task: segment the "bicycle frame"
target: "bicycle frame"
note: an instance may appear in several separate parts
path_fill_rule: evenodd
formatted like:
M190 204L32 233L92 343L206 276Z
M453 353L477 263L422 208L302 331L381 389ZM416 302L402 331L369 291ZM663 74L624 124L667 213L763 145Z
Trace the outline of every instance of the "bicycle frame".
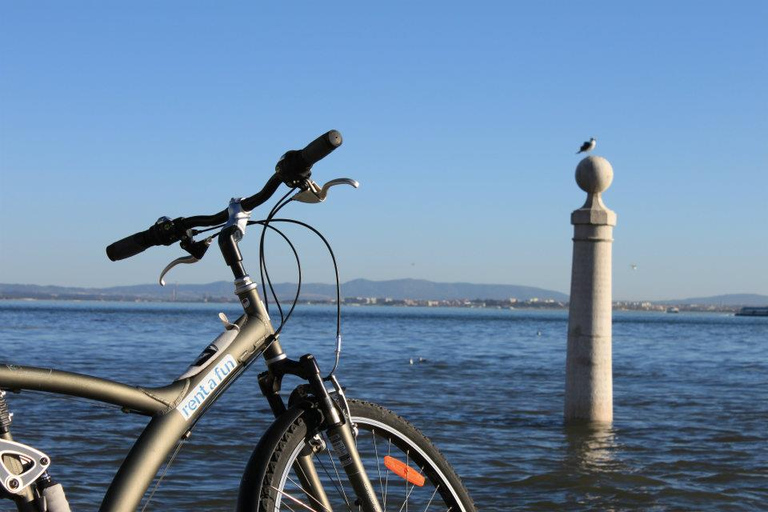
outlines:
M260 386L276 417L287 410L277 394L283 374L290 373L306 379L327 417L327 433L344 447L337 456L345 458L344 469L365 511L382 511L357 452L352 429L344 416L337 411L323 383L319 369L311 355L304 356L299 363L288 360L279 343L268 314L257 292L258 287L245 272L238 244L243 235L249 213L243 212L238 200L234 198L230 204L230 221L220 233L218 243L225 261L234 274L235 291L245 312L231 327L237 333L220 346L214 342L216 349L209 358L199 358L187 372L168 386L150 388L134 387L110 380L80 374L33 367L8 365L0 366L0 389L13 391L30 390L69 395L119 405L124 411L148 415L152 418L127 455L106 492L100 511L105 512L128 512L136 509L162 464L179 441L184 438L206 411L227 388L263 353L271 377L260 379ZM320 491L317 495L323 495L319 480L310 478L306 482L307 488ZM307 455L299 462L308 474L315 474ZM338 393L342 389L334 378ZM12 440L9 432L4 439Z
M221 393L233 383L253 361L266 352L265 358L279 357L282 352L267 314L256 292L255 284L238 293L246 313L235 322L240 331L229 345L214 356L209 364L199 373L188 378L176 380L168 386L148 388L135 387L106 379L62 371L26 366L0 365L0 388L11 391L31 390L74 396L121 406L123 411L153 416L129 452L107 490L100 510L112 512L132 511L136 509L163 462L179 440L183 438Z

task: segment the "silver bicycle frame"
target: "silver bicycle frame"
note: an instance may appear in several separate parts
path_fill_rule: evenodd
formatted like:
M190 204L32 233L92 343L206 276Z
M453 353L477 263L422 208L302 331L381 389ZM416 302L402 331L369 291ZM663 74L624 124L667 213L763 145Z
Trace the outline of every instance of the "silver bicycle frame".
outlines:
M216 400L242 373L253 361L266 351L267 359L278 356L283 352L274 337L274 330L255 288L237 291L246 313L235 322L240 331L231 343L214 356L213 360L199 373L188 378L177 380L167 386L151 388L136 387L105 379L76 373L26 366L0 365L0 389L12 391L30 390L75 396L120 406L125 411L148 415L152 418L127 455L105 494L100 510L104 512L124 512L135 511L159 469L177 443Z

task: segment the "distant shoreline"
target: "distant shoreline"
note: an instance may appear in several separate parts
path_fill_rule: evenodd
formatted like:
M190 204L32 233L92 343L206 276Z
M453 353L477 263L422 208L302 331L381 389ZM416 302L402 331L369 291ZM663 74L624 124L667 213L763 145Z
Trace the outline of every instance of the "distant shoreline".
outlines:
M359 278L341 283L341 292L345 304L397 306L411 306L469 308L566 309L570 299L568 295L559 291L529 286L502 284L444 283L412 278L376 281ZM79 300L130 302L206 302L223 303L236 302L232 281L217 281L203 284L172 284L163 288L155 283L94 288L84 287L0 283L0 299ZM734 312L743 307L768 307L768 294L736 293L702 297L687 297L669 300L614 300L614 308L618 310L643 311L665 311L669 308L681 311L711 311ZM336 284L320 283L301 283L301 303L315 303L334 304L338 293ZM298 283L273 283L272 291L282 302L291 303L296 295Z
M356 307L417 307L438 308L508 310L540 310L567 311L570 304L556 301L518 301L514 302L489 299L438 301L401 299L363 299L350 297L342 299L342 305ZM175 300L165 300L153 298L119 296L115 297L95 296L38 296L34 297L0 296L0 301L37 302L55 301L74 302L171 304L238 304L237 298L213 297L196 300L189 299ZM743 306L722 306L691 304L673 304L666 301L662 304L645 301L641 302L629 301L615 301L613 305L613 311L666 312L675 307L679 312L724 313L737 313ZM337 302L330 300L299 300L296 304L332 306ZM281 298L281 303L288 303L293 300Z

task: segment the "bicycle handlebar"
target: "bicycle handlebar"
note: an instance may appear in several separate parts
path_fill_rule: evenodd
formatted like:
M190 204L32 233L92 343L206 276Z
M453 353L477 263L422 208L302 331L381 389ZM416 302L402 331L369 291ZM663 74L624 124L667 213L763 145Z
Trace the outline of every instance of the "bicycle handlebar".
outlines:
M341 134L336 130L331 130L316 139L305 147L301 152L304 159L310 167L327 156L342 144L343 140Z
M277 175L281 177L284 183L291 187L295 187L306 181L311 176L311 167L317 162L329 154L342 144L342 139L341 134L335 130L331 130L313 141L301 150L295 150L286 152L281 158L276 165L275 171Z
M242 208L247 211L251 211L270 199L282 182L291 187L296 187L307 181L311 175L311 167L342 144L341 134L335 130L331 130L313 141L301 150L288 151L277 163L275 173L267 182L261 191L241 201ZM191 238L188 230L198 227L205 227L225 223L228 219L228 210L224 209L219 213L207 216L181 217L173 220L162 218L147 230L136 233L111 244L106 249L107 257L112 261L122 260L136 255L151 247L161 245L170 245L178 241Z
M146 230L129 236L111 244L106 249L107 256L112 261L116 261L128 258L140 253L152 246L157 244L153 243L152 238L150 234L150 230Z

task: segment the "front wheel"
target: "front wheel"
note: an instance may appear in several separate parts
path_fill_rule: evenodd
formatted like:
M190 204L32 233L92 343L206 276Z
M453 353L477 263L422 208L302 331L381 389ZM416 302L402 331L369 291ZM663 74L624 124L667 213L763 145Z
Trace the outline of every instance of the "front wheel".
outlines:
M239 510L256 510L266 512L300 510L321 510L347 511L360 510L353 491L327 437L315 428L317 421L310 411L294 410L282 417L262 439L254 452L241 486ZM357 431L357 449L383 510L388 511L417 510L421 511L442 510L472 512L476 510L472 501L456 473L435 446L411 424L391 411L372 403L349 399L350 414ZM300 463L301 458L307 459L308 454L313 463L310 470L315 474L309 479L321 483L322 490L307 489L306 462Z

